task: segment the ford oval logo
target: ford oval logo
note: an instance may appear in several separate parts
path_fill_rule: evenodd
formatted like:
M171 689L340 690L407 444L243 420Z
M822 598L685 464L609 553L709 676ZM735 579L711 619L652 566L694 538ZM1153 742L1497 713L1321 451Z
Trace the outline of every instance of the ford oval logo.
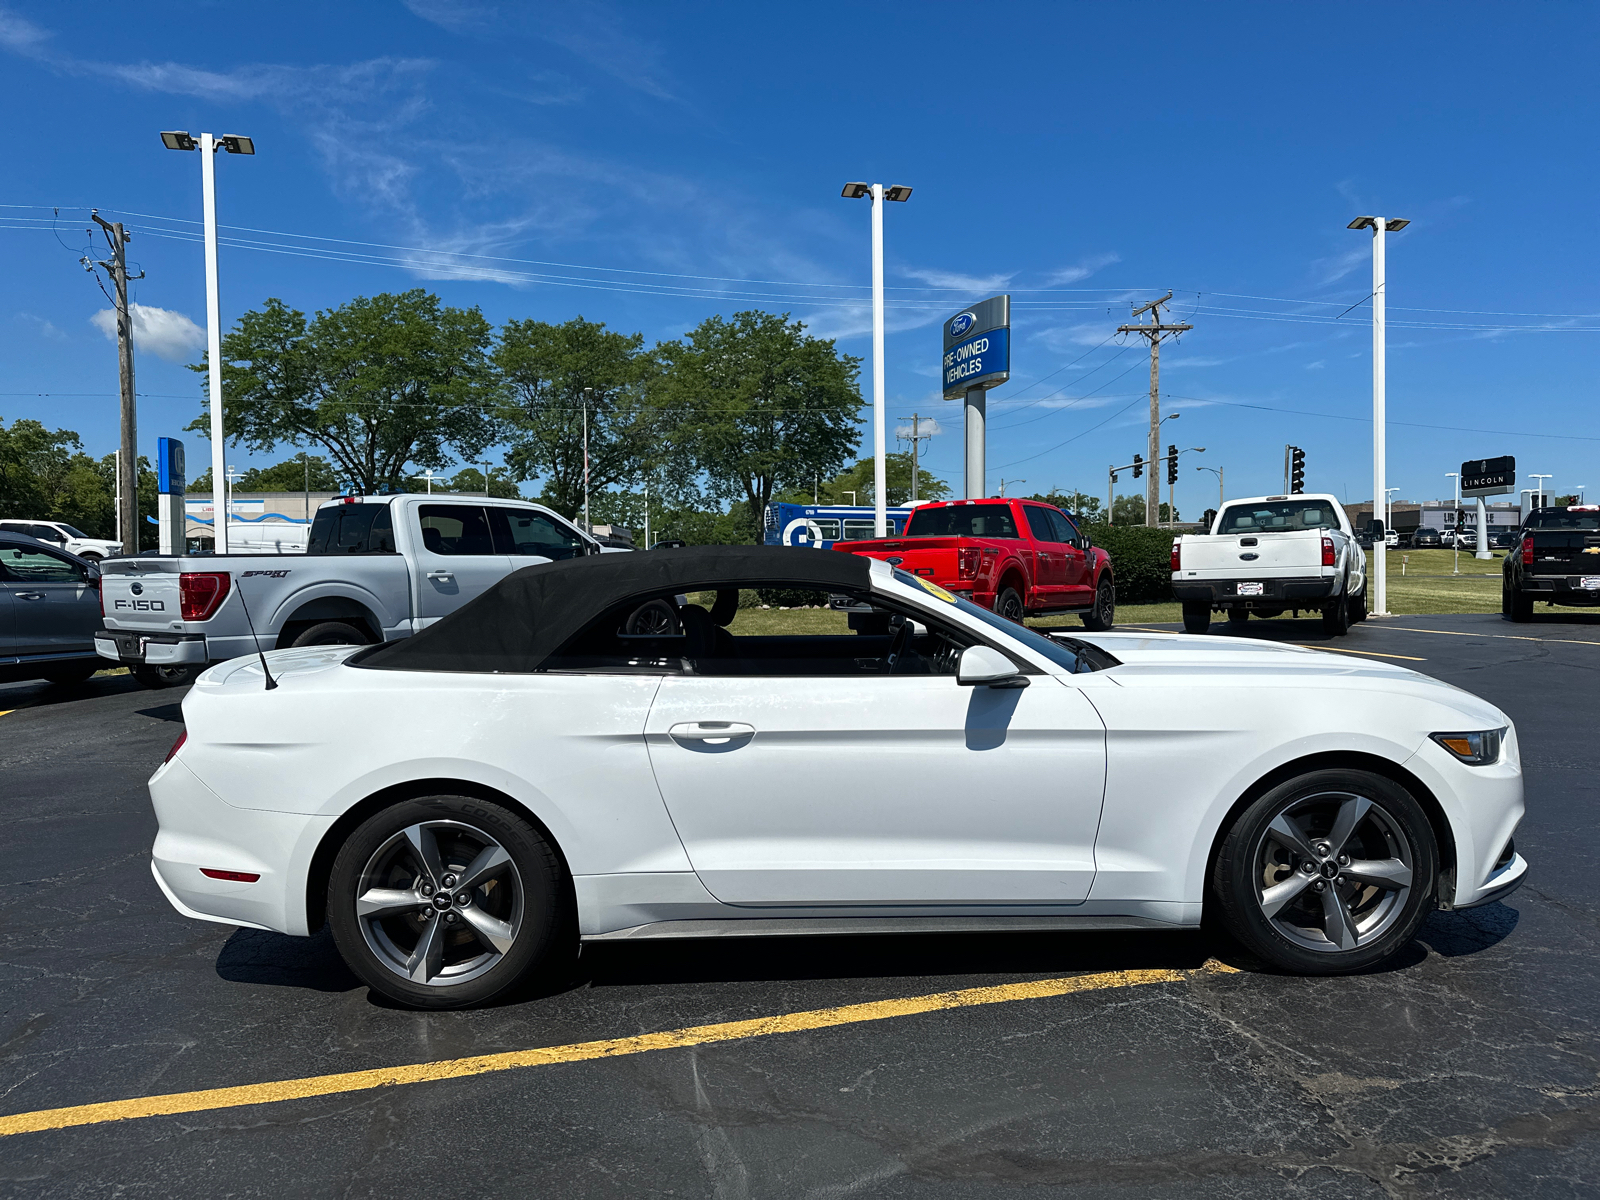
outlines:
M949 322L948 331L951 337L959 337L971 329L976 322L973 312L967 311L956 316Z
M144 589L141 583L135 582L129 587L133 595L141 595Z
M1259 559L1259 554L1252 552L1247 552L1240 555L1241 560L1248 561L1253 561Z

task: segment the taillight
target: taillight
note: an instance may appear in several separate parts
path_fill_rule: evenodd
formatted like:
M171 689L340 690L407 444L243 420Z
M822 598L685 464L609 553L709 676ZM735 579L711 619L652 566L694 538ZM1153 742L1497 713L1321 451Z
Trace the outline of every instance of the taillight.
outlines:
M230 575L224 572L208 573L185 573L180 574L180 603L182 619L186 621L207 621L217 610L228 593L230 585Z
M170 762L186 742L187 735L187 731L185 730L179 734L177 739L167 753L163 761L163 764Z
M104 595L103 578L96 577L93 585L97 593L101 615L103 619L105 615L104 602Z
M981 558L981 552L978 547L958 548L958 577L963 580L973 580L977 575Z
M1175 538L1171 546L1170 559L1170 569L1174 572L1181 570L1181 542Z
M1524 537L1521 544L1521 562L1525 565L1532 565L1534 561L1534 539L1531 534Z
M1321 562L1323 567L1331 567L1335 565L1335 550L1333 540L1325 535L1321 540L1322 556Z

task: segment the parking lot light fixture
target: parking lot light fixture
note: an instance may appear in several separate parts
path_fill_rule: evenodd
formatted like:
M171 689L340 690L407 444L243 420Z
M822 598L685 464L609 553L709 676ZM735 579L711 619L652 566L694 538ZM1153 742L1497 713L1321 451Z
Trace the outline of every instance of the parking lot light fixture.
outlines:
M1349 222L1348 229L1372 229L1373 288L1371 293L1373 330L1373 492L1374 514L1386 501L1386 407L1385 384L1386 374L1385 289L1386 283L1385 232L1403 229L1410 219L1361 216ZM1374 604L1371 615L1387 616L1386 562L1387 528L1386 522L1384 545L1384 553L1374 553Z
M887 537L886 495L884 315L883 252L882 212L885 200L904 202L909 199L912 189L904 185L893 185L886 189L884 185L850 182L843 186L841 196L852 199L869 198L871 205L873 352L873 386L874 538Z
M255 155L253 139L242 135L226 135L220 139L204 131L197 139L186 131L164 131L160 135L165 148L182 151L199 151L201 159L207 306L208 389L210 413L213 487L214 494L220 492L224 473L224 403L222 383L220 313L215 197L214 156L220 148L231 154ZM226 512L214 528L214 553L221 555L229 552Z

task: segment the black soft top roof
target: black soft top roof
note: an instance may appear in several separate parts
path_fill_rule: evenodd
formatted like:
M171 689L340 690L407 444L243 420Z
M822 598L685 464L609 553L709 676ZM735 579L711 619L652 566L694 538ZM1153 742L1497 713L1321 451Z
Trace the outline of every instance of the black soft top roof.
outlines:
M868 587L870 560L853 554L771 546L704 546L606 554L537 565L514 572L459 610L417 634L359 653L347 661L351 666L387 670L526 673L536 670L560 647L606 609L637 597L730 587L755 588L790 586L860 591Z

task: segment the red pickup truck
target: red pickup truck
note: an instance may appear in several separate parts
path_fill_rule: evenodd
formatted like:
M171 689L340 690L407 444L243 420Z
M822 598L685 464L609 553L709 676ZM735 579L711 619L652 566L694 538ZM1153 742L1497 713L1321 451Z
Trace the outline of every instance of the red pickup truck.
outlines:
M929 503L915 508L900 538L834 542L834 549L884 560L1017 622L1028 616L1067 612L1081 614L1085 626L1094 631L1109 629L1115 620L1115 592L1110 558L1104 550L1093 546L1066 514L1047 504L1021 499L985 499Z

